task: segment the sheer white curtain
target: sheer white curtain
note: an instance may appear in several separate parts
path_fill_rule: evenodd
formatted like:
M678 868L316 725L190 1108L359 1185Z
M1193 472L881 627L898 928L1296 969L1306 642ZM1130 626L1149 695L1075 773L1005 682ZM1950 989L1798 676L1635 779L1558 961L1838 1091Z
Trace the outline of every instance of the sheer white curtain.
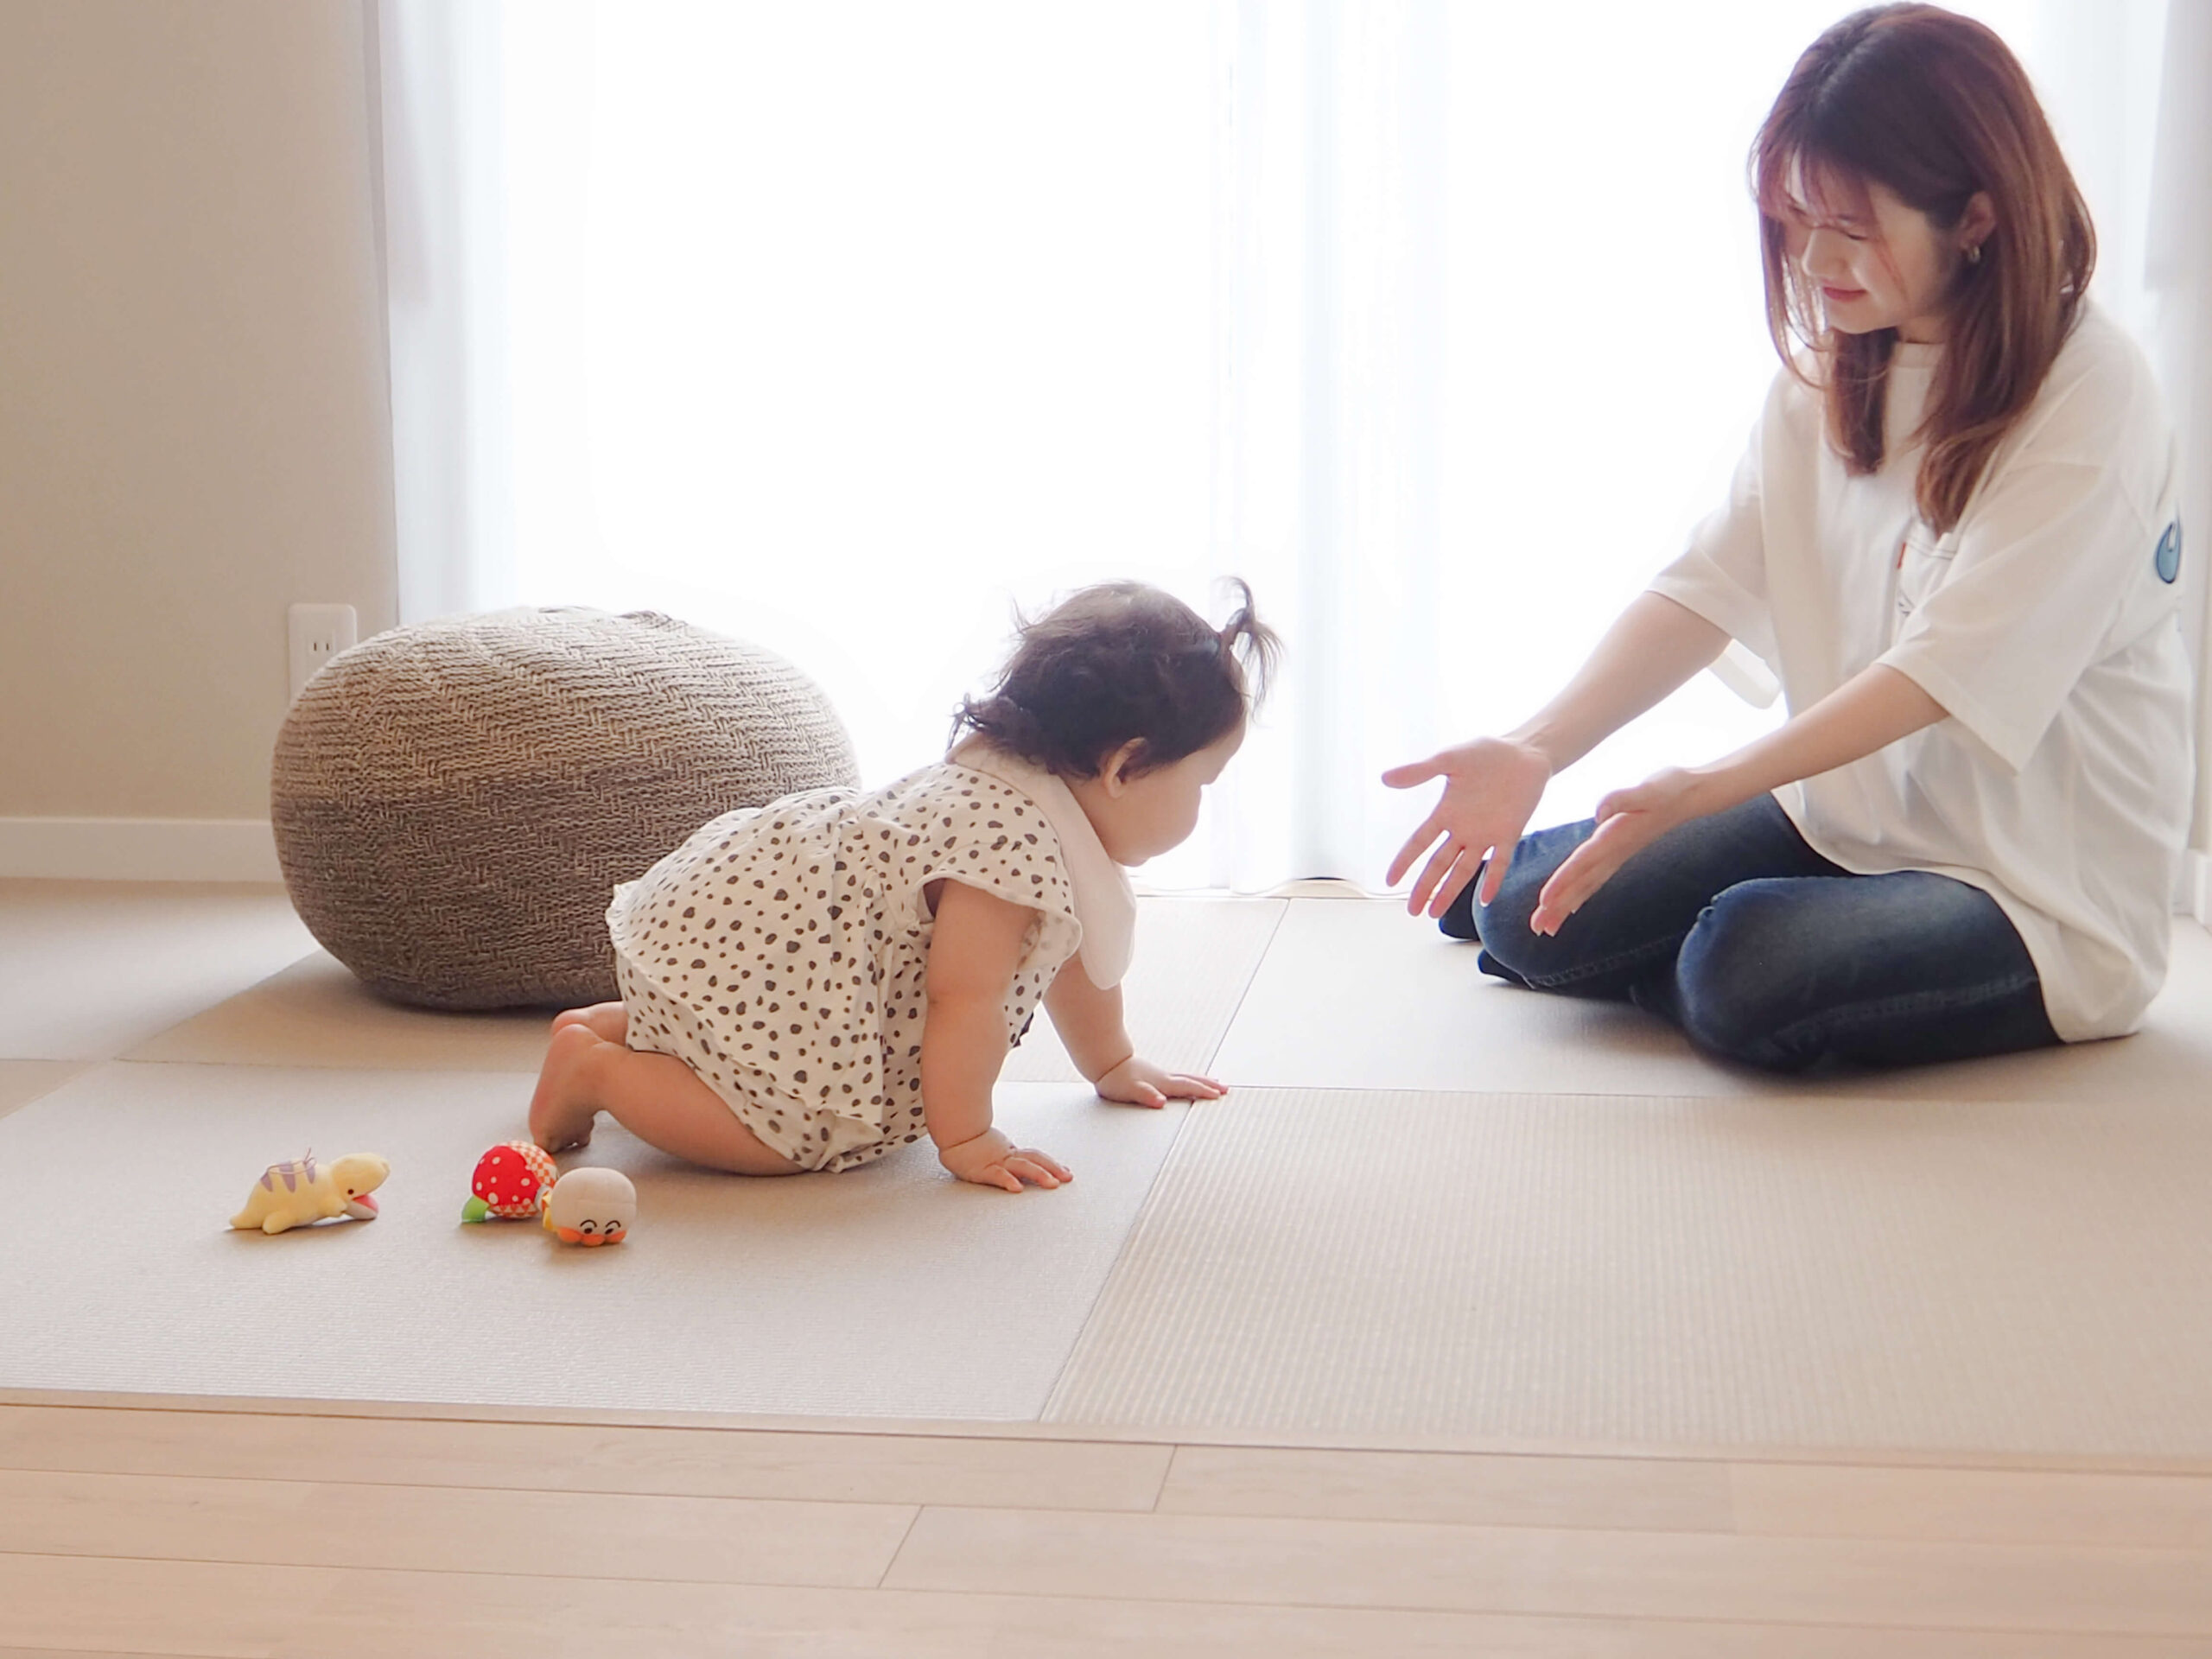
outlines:
M380 120L380 229L384 247L393 426L399 603L403 622L511 603L518 586L512 510L518 481L509 432L515 384L509 359L511 292L504 256L513 207L500 106L510 81L504 9L498 3L447 4L444 0L368 0L368 56L378 85L372 106Z
M1222 575L1243 574L1292 648L1281 690L1191 846L1146 873L1160 884L1261 887L1290 876L1341 875L1372 887L1421 805L1376 784L1384 766L1521 717L1554 687L1721 492L1770 374L1744 150L1796 54L1846 9L1828 0L1694 0L1532 7L1448 0L825 0L806 6L641 0L379 0L407 616L513 601L660 607L772 645L822 680L849 721L872 782L934 757L952 704L999 660L1013 608L1110 575L1153 580L1206 607ZM2153 213L2153 200L2203 202L2202 1L1987 0L1960 6L2003 32L2035 73L2090 196L2105 249L2097 293L2157 348L2172 385L2204 385L2203 215ZM1721 753L1775 720L1705 676L1556 783L1546 810L1563 817L1658 765ZM2176 397L2202 449L2212 397Z

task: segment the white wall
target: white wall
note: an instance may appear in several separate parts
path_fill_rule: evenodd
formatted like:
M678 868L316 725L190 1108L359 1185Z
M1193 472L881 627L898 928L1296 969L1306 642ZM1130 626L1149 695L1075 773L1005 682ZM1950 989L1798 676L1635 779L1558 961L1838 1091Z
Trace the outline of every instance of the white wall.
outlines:
M355 604L365 636L395 619L390 430L362 0L0 0L0 874L57 874L24 848L64 846L51 819L265 820L270 750L287 701L286 607L296 600Z

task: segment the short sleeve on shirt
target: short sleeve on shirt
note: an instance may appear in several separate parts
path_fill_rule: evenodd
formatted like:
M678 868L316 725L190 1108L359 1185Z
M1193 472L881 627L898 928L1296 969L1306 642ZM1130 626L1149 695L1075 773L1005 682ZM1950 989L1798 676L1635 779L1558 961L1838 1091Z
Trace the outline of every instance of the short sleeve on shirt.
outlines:
M1686 551L1652 581L1649 590L1677 602L1716 626L1771 665L1777 655L1766 582L1761 486L1761 423L1736 470L1726 502L1697 525Z
M2013 772L2024 766L2083 673L2099 658L2133 582L2150 572L2152 541L2121 485L2105 469L2077 461L2052 461L2003 471L1961 525L1949 569L1903 623L1892 646L1876 660L1913 679Z

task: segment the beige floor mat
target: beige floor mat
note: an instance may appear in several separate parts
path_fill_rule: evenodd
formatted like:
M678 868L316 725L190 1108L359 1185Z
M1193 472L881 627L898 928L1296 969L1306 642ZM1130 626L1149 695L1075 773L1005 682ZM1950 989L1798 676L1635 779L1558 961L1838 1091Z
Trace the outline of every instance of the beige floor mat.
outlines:
M54 1090L92 1065L88 1061L0 1060L0 1116L3 1116Z
M1468 1440L2211 1456L2212 1104L2148 1096L2069 1103L1246 1090L1195 1112L1046 1413L1051 1421Z
M107 1064L0 1119L0 1216L7 1217L8 1270L0 1275L0 1388L909 1418L1033 1419L1059 1370L1185 1115L1108 1106L1070 1084L1002 1087L1001 1123L1073 1166L1073 1185L1016 1196L953 1183L920 1148L845 1175L744 1180L672 1165L609 1126L578 1162L605 1162L631 1172L641 1195L636 1235L617 1249L563 1249L531 1224L461 1224L477 1154L520 1129L529 1080L507 1075ZM263 1167L311 1147L326 1160L354 1149L380 1152L393 1164L379 1218L270 1237L226 1230Z
M336 959L319 949L303 960L187 1021L139 1043L124 1057L133 1060L197 1064L536 1073L545 1052L550 1011L452 1014L407 1007L378 997Z
M408 1008L377 998L328 954L318 950L290 968L130 1050L129 1059L177 1063L535 1072L543 1055L548 1014L541 1011L457 1015ZM1203 1068L1210 1062L1287 907L1282 900L1141 899L1137 950L1126 988L1127 1016L1141 1052L1170 1068ZM1007 1082L1080 1082L1046 1016L1040 1015L1002 1073Z
M1948 1100L2203 1100L2212 1110L2212 935L2191 921L2177 922L2170 981L2137 1035L2116 1041L1872 1076L1784 1081L1702 1058L1667 1023L1625 1005L1524 992L1479 974L1475 947L1446 939L1393 901L1294 899L1216 1058L1220 1075L1235 1083L1276 1087L1630 1094L1771 1095L1777 1092Z
M268 976L315 948L281 889L272 887L0 880L0 1058L85 1060L109 1058Z
M1135 952L1125 988L1125 1016L1139 1053L1171 1070L1205 1070L1210 1066L1289 906L1281 899L1141 899ZM1007 1081L1073 1082L1081 1080L1046 1015L1040 1014L1004 1070Z

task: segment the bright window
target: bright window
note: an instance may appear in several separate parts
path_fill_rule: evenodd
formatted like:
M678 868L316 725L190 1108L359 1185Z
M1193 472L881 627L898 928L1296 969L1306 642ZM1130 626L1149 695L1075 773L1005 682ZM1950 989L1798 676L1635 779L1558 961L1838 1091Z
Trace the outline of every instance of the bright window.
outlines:
M1383 766L1521 719L1563 682L1607 623L1720 497L1770 373L1744 154L1789 63L1840 8L1796 0L1531 5L937 0L715 5L554 0L508 8L505 53L507 347L518 598L668 610L771 645L822 680L852 728L871 783L939 754L950 708L1000 660L1012 606L1110 575L1154 580L1203 605L1217 575L1243 573L1292 644L1292 679L1206 830L1148 875L1167 885L1338 874L1371 885L1422 805L1375 784ZM1737 746L1775 720L1704 677L1554 785L1548 815L1582 813L1603 790ZM1968 4L2038 68L2037 0ZM1317 465L1332 477L1332 536L1313 539Z

